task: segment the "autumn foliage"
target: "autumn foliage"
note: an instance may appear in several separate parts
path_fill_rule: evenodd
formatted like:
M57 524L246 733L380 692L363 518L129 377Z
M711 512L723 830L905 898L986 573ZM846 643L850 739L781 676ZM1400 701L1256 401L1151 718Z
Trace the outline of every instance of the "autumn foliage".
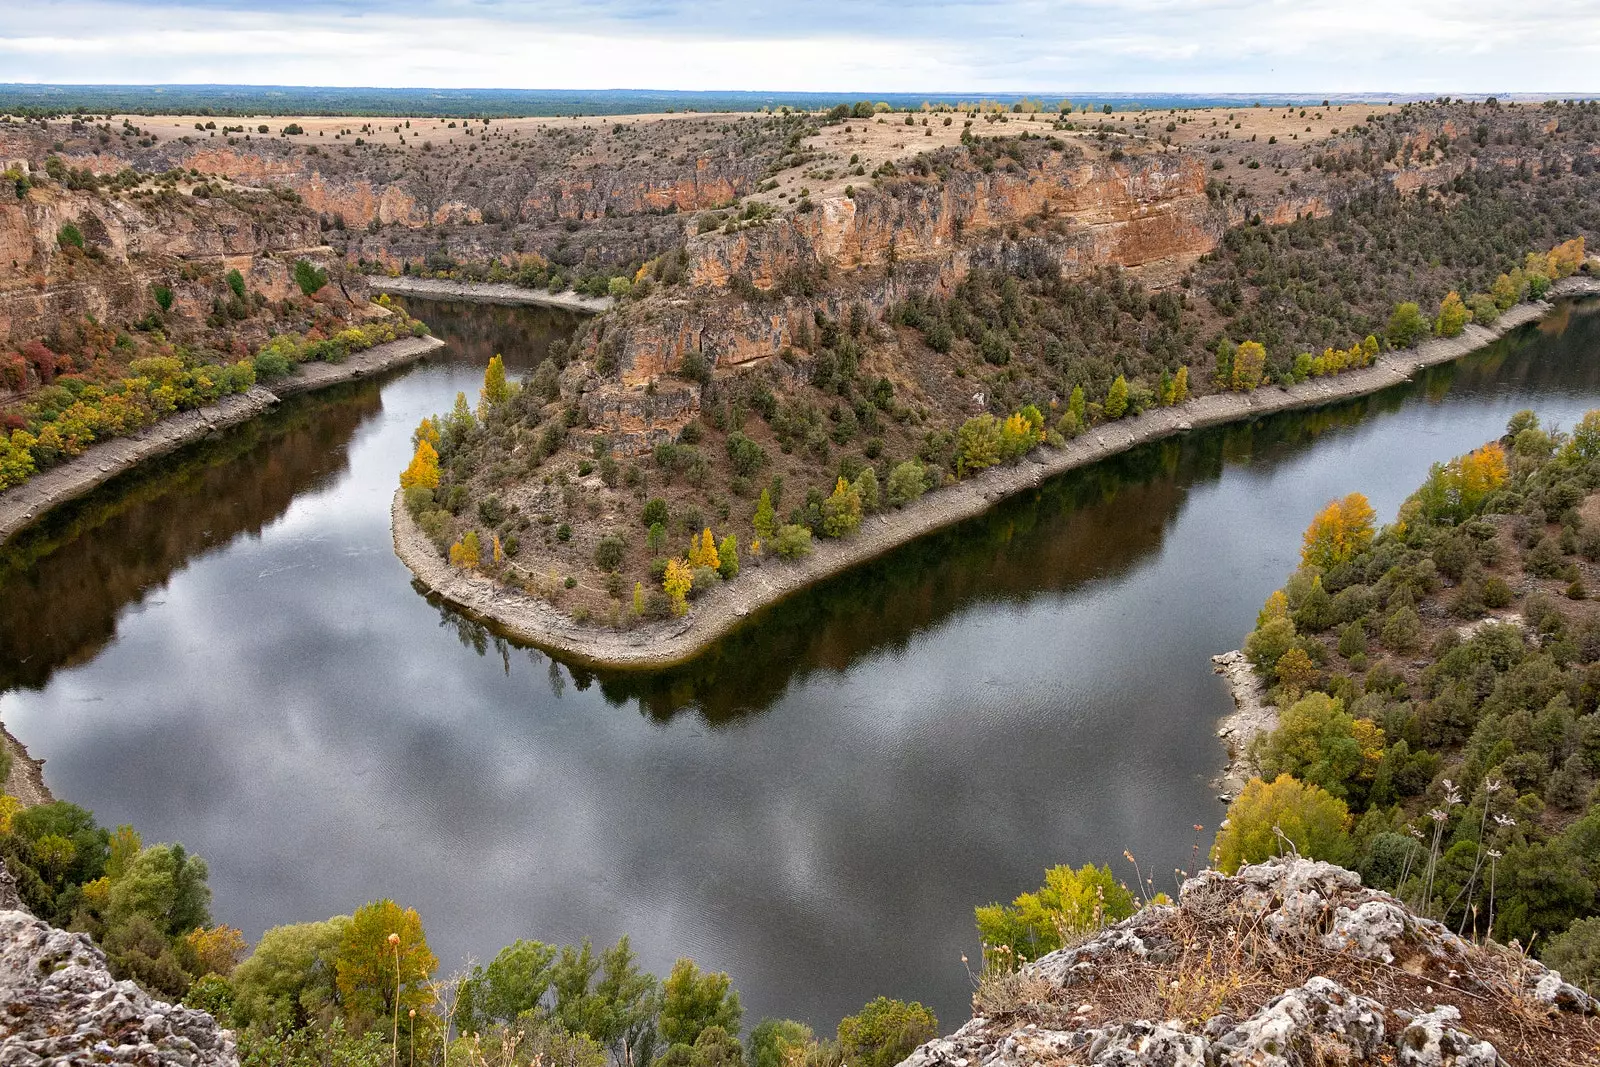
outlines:
M1347 561L1370 545L1374 534L1374 512L1364 495L1352 492L1341 500L1332 501L1315 516L1303 537L1302 564L1326 569Z

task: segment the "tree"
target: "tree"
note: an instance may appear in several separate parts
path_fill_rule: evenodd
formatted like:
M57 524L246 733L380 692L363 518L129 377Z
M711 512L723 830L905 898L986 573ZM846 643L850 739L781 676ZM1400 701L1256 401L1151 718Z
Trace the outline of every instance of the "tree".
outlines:
M1600 457L1600 408L1586 412L1573 429L1565 450L1580 461L1586 463Z
M475 530L470 530L450 548L450 561L452 565L466 569L474 569L480 564L481 545L480 540Z
M840 1021L837 1032L841 1055L849 1067L893 1067L909 1056L917 1047L939 1035L938 1020L931 1010L916 1002L909 1003L880 996L868 1004L856 1015L846 1017Z
M895 466L888 477L886 487L888 501L891 505L899 507L917 499L926 491L926 468L918 461L912 458Z
M834 491L822 504L823 531L827 536L837 538L853 532L861 525L862 504L859 492L841 476L837 481Z
M210 929L198 927L183 936L181 954L186 970L197 978L210 973L226 977L234 971L248 948L241 930L224 925L218 925Z
M1085 391L1081 385L1076 385L1069 396L1067 408L1069 414L1074 416L1077 424L1080 428L1086 423L1087 413L1087 405Z
M649 500L645 505L641 514L642 524L648 527L657 524L666 525L670 520L670 515L667 503L664 499L657 497Z
M728 1032L737 1033L742 1019L742 1009L737 992L732 990L729 975L719 972L701 972L692 959L680 958L663 984L661 1005L658 1025L662 1038L671 1044L693 1045L705 1029L717 1026Z
M1583 989L1591 995L1600 995L1600 916L1577 919L1565 931L1547 944L1542 957L1544 964L1560 973L1565 980Z
M1397 305L1391 315L1385 329L1386 336L1393 348L1409 348L1429 332L1428 322L1422 315L1419 306L1413 302L1405 302Z
M480 401L485 409L504 403L512 397L514 390L507 380L503 360L501 354L496 354L491 359L486 369L482 389L480 393Z
M1309 656L1302 648L1296 646L1290 648L1278 658L1274 667L1274 673L1286 694L1297 694L1309 688L1316 681L1317 671Z
M717 551L717 556L719 561L718 570L724 580L731 580L738 575L740 567L737 538L730 533L722 541Z
M367 1029L415 1008L420 1014L433 1004L434 996L429 980L437 967L437 959L429 949L418 912L402 908L390 899L383 899L358 908L343 929L334 960L336 986L348 1021L357 1029Z
M636 581L633 592L633 612L635 616L643 616L646 608L646 602L644 588L642 582Z
M814 1032L804 1023L785 1019L765 1018L752 1029L747 1039L746 1050L746 1062L749 1067L788 1067L791 1058L799 1050L803 1050L815 1042Z
M1253 777L1229 807L1225 824L1219 832L1212 850L1212 863L1227 874L1235 873L1242 864L1259 862L1276 855L1283 849L1278 833L1303 856L1344 864L1350 857L1350 844L1347 834L1350 818L1346 804L1315 785L1307 785L1284 773L1270 784Z
M409 489L414 487L432 490L438 487L440 479L439 456L434 446L426 438L418 440L412 461L400 477L401 488Z
M336 916L325 921L280 926L267 930L253 952L235 970L230 981L234 991L234 1015L237 1021L267 1033L282 1028L299 1029L314 1020L327 1022L336 1005L335 960L349 916Z
M667 535L665 526L660 522L655 522L650 525L646 538L647 546L652 553L660 553L666 545Z
M714 569L720 568L720 558L714 537L709 528L704 528L701 536L691 543L687 558L690 568L708 567Z
M1471 313L1464 304L1458 292L1452 290L1445 297L1441 303L1439 314L1435 324L1435 333L1441 337L1456 337L1461 334L1466 324L1471 318Z
M1109 388L1103 409L1106 418L1114 420L1119 419L1127 412L1128 404L1129 388L1125 376L1119 374Z
M880 494L876 471L871 466L866 466L851 484L860 500L863 513L870 514L876 512L880 505Z
M1266 674L1273 671L1279 661L1292 647L1296 634L1293 621L1286 617L1274 617L1261 624L1247 636L1244 648L1245 654L1259 674Z
M227 283L236 297L242 300L246 295L246 282L238 269L230 269L225 277Z
M752 522L755 531L758 537L764 540L771 540L775 532L776 518L769 488L763 488L761 492Z
M670 600L673 614L681 616L687 612L687 595L692 587L692 572L689 565L682 560L675 558L669 560L663 577L663 588Z
M1352 783L1371 780L1384 754L1383 731L1369 720L1356 720L1346 712L1342 701L1319 692L1311 692L1282 712L1278 726L1265 737L1257 758L1264 778L1273 779L1284 773L1327 791L1331 795L1341 799L1348 798Z
M456 1007L456 1024L462 1033L484 1032L495 1023L512 1024L522 1013L535 1010L550 988L556 949L539 942L519 939L499 952L487 967L475 966L470 976L461 984Z
M293 267L293 279L306 297L312 296L320 290L327 284L328 276L327 271L317 266L308 260L303 258L297 260Z
M1373 538L1375 513L1365 497L1359 493L1351 493L1341 500L1332 501L1314 517L1303 536L1302 564L1326 569L1348 561L1369 548Z
M975 908L976 924L984 947L986 963L1013 966L1023 958L1035 959L1062 946L1069 937L1099 928L1132 915L1136 907L1133 894L1116 880L1109 868L1087 864L1076 871L1064 864L1046 870L1044 883L1037 892L1020 894L1009 907L995 904ZM1005 950L993 961L988 958L993 949Z
M1189 393L1188 376L1188 367L1180 366L1173 380L1173 405L1184 403L1188 398Z
M1259 342L1248 340L1239 344L1235 352L1232 368L1231 385L1234 390L1244 392L1252 391L1260 385L1265 367L1266 355L1265 347Z
M994 416L987 412L966 421L958 431L956 447L957 465L957 476L964 477L967 472L981 470L998 464L1002 456L1000 426Z

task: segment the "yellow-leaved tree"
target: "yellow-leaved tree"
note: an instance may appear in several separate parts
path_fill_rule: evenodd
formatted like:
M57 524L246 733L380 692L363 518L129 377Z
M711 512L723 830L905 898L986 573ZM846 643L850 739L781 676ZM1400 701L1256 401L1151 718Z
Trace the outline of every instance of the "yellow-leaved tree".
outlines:
M720 558L717 546L710 528L705 528L699 538L692 542L688 554L688 563L691 568L707 567L717 570L720 566Z
M480 402L482 410L503 403L512 396L513 390L507 379L502 356L496 353L491 359L485 372L483 387L480 393Z
M1265 367L1266 351L1261 343L1254 341L1245 341L1239 345L1234 355L1231 386L1234 390L1247 392L1255 389L1260 385Z
M1332 501L1314 517L1303 536L1302 564L1326 569L1348 561L1370 546L1374 533L1374 511L1363 494L1351 493L1341 500Z
M1337 863L1349 861L1350 843L1347 834L1350 818L1346 804L1315 785L1307 785L1285 773L1269 784L1253 777L1230 806L1212 850L1212 863L1225 873L1234 874L1242 864L1254 863L1288 852L1291 847L1302 856Z
M663 588L670 600L673 614L682 615L688 611L686 596L692 587L693 578L690 568L683 560L673 558L668 561L663 578Z
M440 479L439 458L434 446L424 437L418 441L412 461L402 473L400 479L401 487L407 489L418 487L428 489L437 489Z
M470 530L450 548L450 561L453 565L468 569L476 568L480 563L481 547L480 540L475 530Z

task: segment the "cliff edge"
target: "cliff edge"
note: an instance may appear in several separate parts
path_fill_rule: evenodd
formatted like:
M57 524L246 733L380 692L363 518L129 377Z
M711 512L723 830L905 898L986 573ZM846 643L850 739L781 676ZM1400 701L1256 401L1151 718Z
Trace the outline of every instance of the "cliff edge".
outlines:
M1412 1067L1471 1067L1600 1063L1600 1003L1521 952L1492 943L1473 944L1384 893L1362 887L1359 875L1334 865L1296 858L1243 867L1235 877L1208 870L1184 883L1178 904L1148 906L1131 918L1008 974L984 977L974 998L975 1017L953 1035L922 1045L901 1067L1018 1067L1037 1064L1156 1065L1163 1067L1293 1067L1329 1064L1397 1064Z
M192 1067L239 1064L233 1037L204 1012L156 1000L130 981L116 981L109 972L105 956L86 935L58 930L22 910L9 872L0 863L0 1064L130 1063Z

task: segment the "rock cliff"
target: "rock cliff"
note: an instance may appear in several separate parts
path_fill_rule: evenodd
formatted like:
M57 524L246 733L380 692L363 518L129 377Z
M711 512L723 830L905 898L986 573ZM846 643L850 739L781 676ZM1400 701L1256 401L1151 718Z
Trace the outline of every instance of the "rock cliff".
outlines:
M1208 870L1184 883L1177 905L1156 905L1072 947L1051 953L1009 975L985 978L974 999L975 1017L953 1035L923 1045L901 1067L1018 1067L1043 1063L1165 1067L1310 1067L1328 1064L1397 1064L1415 1067L1581 1064L1600 1063L1600 1003L1519 951L1490 943L1473 944L1383 893L1362 887L1358 875L1330 864L1294 858L1245 867L1234 877Z
M116 981L109 972L105 956L85 935L58 930L20 910L8 873L0 863L0 1065L32 1065L98 1062L208 1067L231 1067L239 1062L233 1037L204 1012L156 1000L129 981Z

